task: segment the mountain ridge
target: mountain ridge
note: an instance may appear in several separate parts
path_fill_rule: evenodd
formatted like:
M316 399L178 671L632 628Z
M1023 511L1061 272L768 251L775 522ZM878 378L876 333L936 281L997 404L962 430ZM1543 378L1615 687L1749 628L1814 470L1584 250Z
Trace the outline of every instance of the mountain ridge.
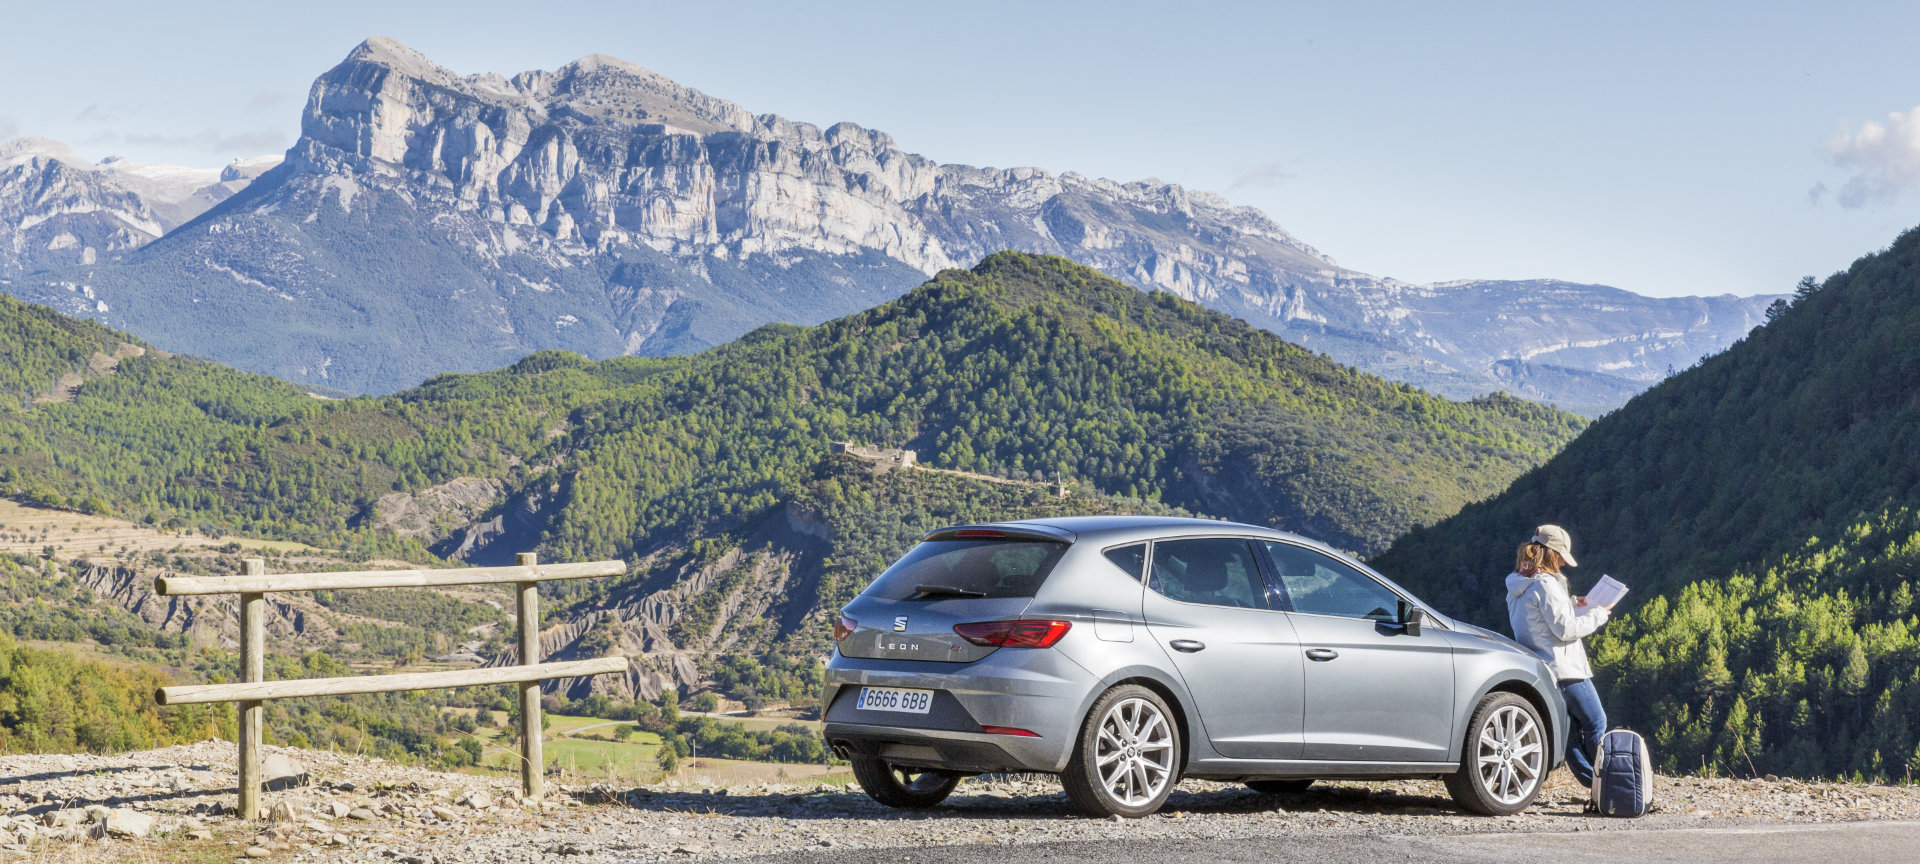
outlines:
M745 109L622 61L594 54L553 71L459 76L395 41L372 37L314 82L287 165L169 237L94 266L14 280L11 292L138 331L159 343L322 386L361 391L392 391L440 373L503 366L532 351L554 347L594 356L683 353L723 343L770 320L813 324L882 302L945 268L970 264L1004 248L1065 256L1146 288L1159 288L1235 315L1334 357L1457 398L1503 389L1596 412L1736 338L1758 321L1768 298L1649 298L1577 283L1479 281L1425 287L1346 270L1256 209L1172 184L1092 179L1076 173L939 164L901 149L888 134L846 122L823 128ZM1496 365L1520 357L1587 375L1501 376ZM255 337L237 330L286 327Z
M236 159L218 170L136 162L112 156L90 163L62 142L27 136L0 143L0 280L36 271L92 264L137 249L186 223L244 188L253 179L279 161L277 157Z

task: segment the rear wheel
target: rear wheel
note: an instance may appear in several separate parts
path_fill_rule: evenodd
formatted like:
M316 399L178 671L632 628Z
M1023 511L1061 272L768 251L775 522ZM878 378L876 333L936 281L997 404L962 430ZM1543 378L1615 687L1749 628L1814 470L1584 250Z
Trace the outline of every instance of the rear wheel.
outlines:
M1246 781L1246 785L1255 792L1271 795L1289 795L1302 793L1312 786L1315 781L1310 779L1275 779Z
M1061 779L1070 801L1084 814L1096 817L1118 816L1137 818L1152 814L1164 804L1178 777L1181 741L1171 710L1156 692L1137 685L1123 685L1107 691L1094 704L1082 728L1080 739Z
M1546 773L1547 749L1544 728L1534 707L1525 699L1512 693L1496 692L1483 699L1468 724L1463 750L1461 770L1445 778L1450 796L1464 809L1480 815L1508 815L1525 809L1538 795Z
M876 757L856 755L851 759L852 771L861 788L874 800L886 806L904 809L923 809L933 807L948 797L959 781L959 775L951 772L892 765Z

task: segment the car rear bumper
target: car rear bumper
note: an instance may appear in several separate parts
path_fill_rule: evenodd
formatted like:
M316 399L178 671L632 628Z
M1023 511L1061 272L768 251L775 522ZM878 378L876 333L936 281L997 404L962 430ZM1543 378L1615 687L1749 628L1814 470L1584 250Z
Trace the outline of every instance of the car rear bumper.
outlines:
M1000 649L982 660L965 664L844 658L836 655L827 667L824 694L824 738L844 757L857 753L879 757L897 764L974 773L1019 771L1058 772L1065 767L1097 679L1058 651L1038 649ZM857 709L858 693L864 685L934 690L935 697L927 715ZM989 731L987 727L1030 732L1032 736Z
M837 757L850 758L857 754L876 757L895 765L946 770L969 774L986 773L1052 771L1054 743L1016 736L950 733L903 729L895 727L827 724L824 734Z

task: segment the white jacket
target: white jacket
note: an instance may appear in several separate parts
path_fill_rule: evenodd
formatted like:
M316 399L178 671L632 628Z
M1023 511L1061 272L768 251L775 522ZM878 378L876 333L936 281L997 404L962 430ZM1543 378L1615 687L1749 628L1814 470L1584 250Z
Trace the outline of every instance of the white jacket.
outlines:
M1564 682L1590 679L1592 674L1581 638L1591 634L1609 619L1610 609L1595 606L1577 615L1564 575L1543 573L1531 578L1515 572L1506 578L1509 620L1515 640L1533 651L1546 661L1558 680Z

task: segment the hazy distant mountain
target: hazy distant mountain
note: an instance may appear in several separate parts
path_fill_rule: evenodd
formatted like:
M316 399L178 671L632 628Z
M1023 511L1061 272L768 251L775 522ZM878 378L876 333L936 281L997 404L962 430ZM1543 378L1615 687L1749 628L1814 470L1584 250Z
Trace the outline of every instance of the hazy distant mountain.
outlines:
M224 169L202 169L173 165L137 163L114 157L91 164L60 142L42 138L22 138L0 144L0 277L95 263L146 244L223 201L280 160L277 156L235 161Z
M939 164L899 149L888 135L843 122L825 129L743 109L619 60L594 55L550 72L459 77L393 40L371 38L315 82L286 163L197 222L119 260L14 282L14 293L123 326L165 345L311 383L373 392L409 385L439 371L491 368L543 347L596 355L679 353L721 343L767 321L818 322L880 303L938 271L1008 248L1065 255L1142 287L1163 289L1238 316L1359 367L1457 396L1499 389L1585 409L1616 404L1664 375L1730 343L1758 322L1767 298L1648 298L1606 287L1554 282L1475 282L1417 286L1346 270L1253 209L1153 180L1124 184L1031 168L997 169Z

